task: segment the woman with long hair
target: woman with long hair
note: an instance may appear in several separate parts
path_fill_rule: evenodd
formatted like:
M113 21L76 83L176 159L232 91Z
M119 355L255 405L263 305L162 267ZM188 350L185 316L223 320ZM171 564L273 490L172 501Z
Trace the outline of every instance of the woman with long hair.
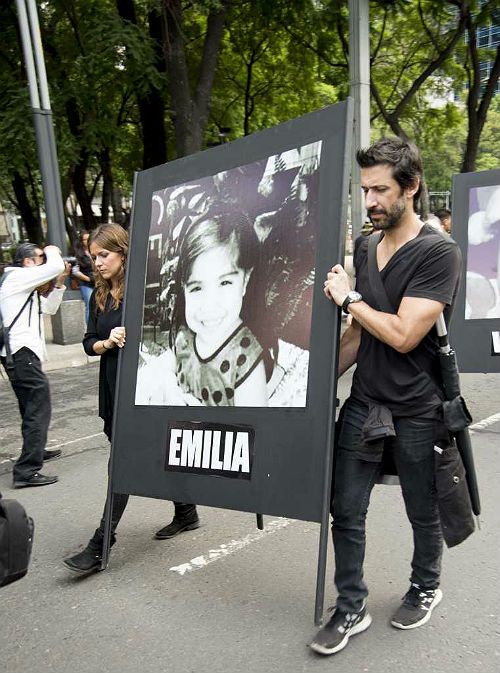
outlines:
M84 349L87 354L101 356L99 376L99 416L104 420L104 432L111 442L111 437L118 357L119 349L124 347L126 342L126 332L122 318L122 306L124 294L125 274L128 252L128 234L119 224L104 224L96 228L90 235L89 248L94 265L95 287L91 297L88 324L83 340ZM87 573L100 569L104 534L104 513L100 525L83 551L64 560L66 567L75 572ZM195 505L175 503L175 513L173 521L159 532L158 539L168 539L185 530L192 530L200 525ZM111 522L111 546L116 540L115 531L127 504L129 496L125 494L114 494Z
M76 263L72 270L72 276L78 280L80 292L85 306L85 319L87 324L89 317L90 298L94 287L94 277L92 261L89 249L89 241L90 235L87 230L80 230L77 243L75 245L75 251Z

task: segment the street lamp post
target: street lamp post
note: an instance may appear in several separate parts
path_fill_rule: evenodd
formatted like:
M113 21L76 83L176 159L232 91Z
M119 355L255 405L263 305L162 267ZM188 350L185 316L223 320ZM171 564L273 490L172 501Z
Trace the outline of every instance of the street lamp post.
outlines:
M370 145L370 56L369 33L369 0L349 0L349 59L350 89L354 102L354 135L351 168L351 212L352 234L353 241L359 235L364 222L365 212L360 182L360 170L355 158L356 150Z
M48 87L36 5L34 0L16 0L21 37L28 82L37 146L48 229L48 239L50 243L58 246L64 255L67 250L64 212L57 155Z

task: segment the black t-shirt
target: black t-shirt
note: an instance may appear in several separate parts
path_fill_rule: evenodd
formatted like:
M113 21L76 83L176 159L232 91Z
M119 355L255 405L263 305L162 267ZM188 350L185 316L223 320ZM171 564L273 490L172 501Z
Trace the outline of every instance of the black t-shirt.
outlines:
M440 404L440 377L436 334L434 327L408 355L400 353L363 329L357 357L357 366L353 379L351 397L366 403L372 402L386 406L397 416L434 416ZM458 288L461 264L461 252L452 238L446 238L430 226L424 225L416 238L406 243L394 254L381 272L382 281L391 304L397 310L403 297L414 297L432 299L446 304L445 317L447 324ZM356 289L363 295L363 300L376 310L380 310L369 283L367 261L368 237L359 237L355 243L354 263L356 274Z

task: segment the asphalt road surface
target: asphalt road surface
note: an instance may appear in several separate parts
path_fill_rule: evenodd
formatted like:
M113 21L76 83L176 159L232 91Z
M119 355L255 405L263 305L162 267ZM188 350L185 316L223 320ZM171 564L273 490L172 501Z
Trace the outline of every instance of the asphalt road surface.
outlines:
M498 505L500 458L499 376L493 375L463 375L463 388L476 422L490 418L484 428L474 432L473 442L483 504L482 529L457 548L444 551L442 588L444 597L427 626L405 633L389 626L390 616L408 587L411 536L398 487L377 486L369 512L366 578L370 588L369 607L374 622L368 631L352 638L346 650L332 657L317 656L306 647L316 631L313 620L319 524L265 517L266 531L257 531L253 514L200 507L202 526L170 541L154 541L153 532L170 520L173 509L169 502L133 497L118 530L118 541L112 552L108 570L83 579L70 573L60 562L65 556L82 548L98 523L104 501L108 447L96 415L97 369L94 365L50 373L54 412L49 446L62 445L65 457L47 464L45 473L58 473L60 482L49 487L11 491L10 462L1 462L0 489L5 497L17 497L36 520L36 535L31 569L24 579L0 590L0 671L7 673L49 672L60 673L236 673L264 671L280 673L341 670L356 673L497 673L500 669L500 593L498 579L500 539L500 509ZM15 399L6 382L0 382L1 458L15 455L20 443L19 422ZM329 558L326 605L333 604L332 566ZM345 396L348 379L340 385L340 397Z

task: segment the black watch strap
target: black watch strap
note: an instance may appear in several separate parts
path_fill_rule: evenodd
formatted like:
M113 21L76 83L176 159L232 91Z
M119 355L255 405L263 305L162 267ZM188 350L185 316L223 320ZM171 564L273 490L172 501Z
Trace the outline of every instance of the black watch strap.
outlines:
M348 294L344 300L341 307L343 312L347 314L349 314L349 313L347 309L350 303L351 304L352 303L352 299L349 294Z
M342 309L344 313L349 314L349 312L347 309L350 304L362 301L362 296L356 291L350 291L344 300L342 304Z

